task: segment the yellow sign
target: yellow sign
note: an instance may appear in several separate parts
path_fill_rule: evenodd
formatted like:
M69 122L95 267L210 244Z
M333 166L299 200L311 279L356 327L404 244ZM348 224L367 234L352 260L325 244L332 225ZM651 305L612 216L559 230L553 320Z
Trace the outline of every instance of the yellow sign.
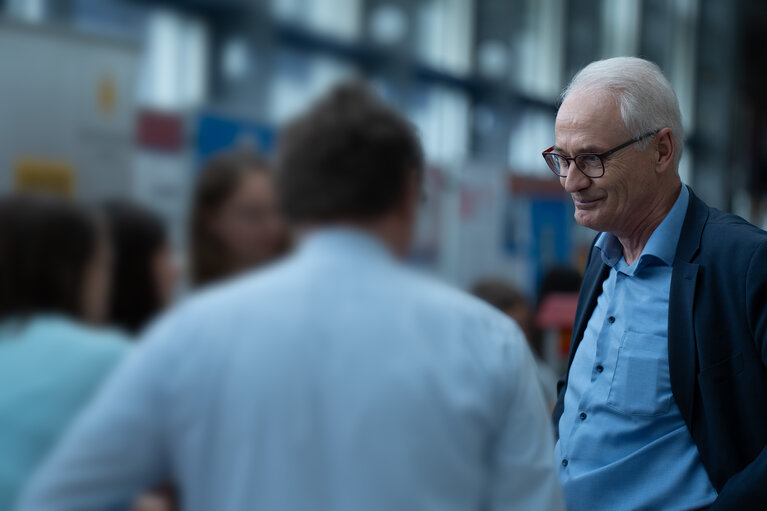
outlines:
M112 77L107 74L100 79L98 86L98 103L100 111L105 115L110 115L114 112L117 102L117 87Z
M16 191L26 192L33 191L49 192L64 197L72 197L75 190L75 180L74 169L72 165L64 161L33 158L21 158L16 161L14 175Z

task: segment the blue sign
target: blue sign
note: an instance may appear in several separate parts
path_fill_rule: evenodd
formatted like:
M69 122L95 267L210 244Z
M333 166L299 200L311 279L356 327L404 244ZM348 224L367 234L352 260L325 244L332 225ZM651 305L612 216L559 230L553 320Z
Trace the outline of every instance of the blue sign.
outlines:
M225 150L241 147L251 148L267 157L274 149L276 135L274 129L266 124L247 122L209 114L201 114L198 118L196 144L198 162L203 162L215 153Z
M543 273L548 267L570 263L571 256L571 243L570 220L572 216L566 201L557 200L533 199L531 206L531 227L533 235L530 257L537 264L536 277L537 285L541 281Z

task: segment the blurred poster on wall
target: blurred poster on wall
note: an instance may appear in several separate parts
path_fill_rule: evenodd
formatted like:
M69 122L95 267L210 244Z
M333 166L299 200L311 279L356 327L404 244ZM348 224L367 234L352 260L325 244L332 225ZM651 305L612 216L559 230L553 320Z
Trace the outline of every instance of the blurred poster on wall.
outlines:
M494 169L483 169L473 168L457 176L458 212L458 225L460 240L458 246L459 260L457 266L458 281L462 287L469 287L478 279L489 275L503 273L500 258L502 254L500 239L503 202L505 198L503 173Z
M505 206L503 232L503 246L509 255L524 260L528 270L525 287L536 294L543 274L550 267L573 264L572 245L572 233L574 226L570 199L564 193L556 180L520 175L509 175L506 189L508 194Z
M139 57L139 45L114 40L100 36L85 35L64 28L34 25L4 20L0 22L0 135L0 191L13 189L16 178L15 161L32 156L39 161L66 161L74 168L71 192L79 199L94 201L124 193L129 186L132 169L135 81ZM33 179L40 172L27 170L25 180Z
M424 172L421 194L421 202L419 206L417 222L411 252L409 258L410 263L421 268L434 272L438 269L440 245L440 239L442 235L442 196L444 191L445 181L444 171L439 166L428 166Z
M135 138L136 150L133 162L133 172L131 184L131 195L133 199L149 208L162 217L170 231L171 238L179 251L184 246L187 223L186 218L191 187L190 169L194 167L190 149L185 136L186 121L184 116L171 112L142 108L137 115Z
M142 150L137 152L134 158L134 170L131 186L131 195L133 199L149 208L162 217L170 231L171 238L175 246L180 247L184 246L187 225L186 218L192 182L189 178L189 169L193 167L189 152L170 153Z
M481 278L490 277L502 278L518 285L526 274L526 269L519 265L520 261L506 252L503 247L503 215L506 199L506 169L481 164L462 163L440 167L440 188L437 194L439 201L435 208L436 221L422 225L428 232L421 233L421 239L433 239L432 244L436 245L435 265L441 277L459 287L466 289ZM427 192L427 202L431 199Z

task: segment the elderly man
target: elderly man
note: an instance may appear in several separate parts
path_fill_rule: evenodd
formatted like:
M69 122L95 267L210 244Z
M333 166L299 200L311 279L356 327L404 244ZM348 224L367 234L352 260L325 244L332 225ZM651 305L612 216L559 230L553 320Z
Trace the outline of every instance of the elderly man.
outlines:
M519 328L508 318L476 299L411 272L397 261L407 252L420 196L419 183L423 162L420 144L410 124L360 85L339 85L282 133L277 168L281 204L290 218L304 232L297 252L286 261L194 297L152 328L33 482L19 508L26 511L105 510L127 503L134 494L168 479L177 484L183 509L188 511L301 510L363 511L422 510L485 510L559 511L564 509L553 454L553 439L531 357Z
M600 232L591 249L577 311L567 374L560 383L554 418L560 436L555 451L560 463L560 476L569 510L622 510L767 509L767 238L767 234L737 217L709 207L679 180L678 167L684 138L678 102L668 81L656 65L638 58L616 58L590 64L577 75L567 89L555 123L556 144L542 155L574 202L576 222Z

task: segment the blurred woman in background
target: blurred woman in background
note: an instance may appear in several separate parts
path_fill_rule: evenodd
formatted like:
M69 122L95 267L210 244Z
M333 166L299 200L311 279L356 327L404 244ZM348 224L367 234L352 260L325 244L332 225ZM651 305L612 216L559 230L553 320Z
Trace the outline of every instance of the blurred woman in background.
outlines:
M108 323L130 334L137 334L161 311L172 302L179 275L179 271L173 261L172 250L166 229L161 219L150 211L140 206L124 200L115 200L104 204L102 208L108 222L113 251L112 286L107 317Z
M472 294L493 306L514 320L525 335L531 350L536 366L537 379L547 406L551 410L556 402L556 389L558 377L543 357L543 353L540 346L531 342L534 337L534 317L533 310L525 296L516 288L504 280L497 278L487 278L476 282L471 290Z
M128 344L121 335L96 328L105 318L110 282L110 248L103 223L87 211L59 199L42 197L21 196L0 199L0 509L11 509L19 491L66 427L127 350Z
M192 284L198 287L261 265L281 255L287 250L288 238L286 230L278 211L272 176L265 161L253 152L233 151L215 156L204 166L197 182L192 203L190 232L191 254L190 260Z

